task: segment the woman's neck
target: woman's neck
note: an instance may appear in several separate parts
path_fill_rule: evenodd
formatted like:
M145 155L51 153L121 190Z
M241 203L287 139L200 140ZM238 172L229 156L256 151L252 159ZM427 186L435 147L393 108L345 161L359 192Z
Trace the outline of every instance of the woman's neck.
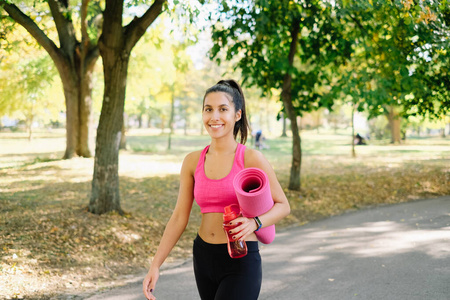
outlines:
M231 139L212 139L211 142L210 147L208 152L219 155L224 154L234 153L236 151L237 143L233 136Z

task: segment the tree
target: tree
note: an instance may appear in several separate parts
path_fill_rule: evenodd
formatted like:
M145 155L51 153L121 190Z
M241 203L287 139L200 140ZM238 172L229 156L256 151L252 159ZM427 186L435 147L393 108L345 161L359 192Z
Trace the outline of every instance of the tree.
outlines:
M334 86L342 90L344 95L350 95L353 102L361 102L357 109L367 111L370 119L380 115L385 115L390 123L392 143L399 143L401 139L400 128L400 119L412 115L426 115L438 117L447 114L449 107L448 96L448 68L449 54L447 50L449 46L449 2L424 1L417 3L411 0L406 0L394 2L386 0L368 1L353 1L349 0L337 2L341 9L347 13L355 29L357 46L349 64L350 68L344 68L341 77L342 81Z
M0 25L3 30L0 37L0 116L6 115L14 119L24 120L28 130L30 140L32 135L32 123L37 122L47 124L59 118L60 112L64 110L64 99L61 86L59 82L55 82L57 72L51 59L43 49L37 44L23 27L13 25L6 16L0 19ZM16 50L20 47L20 51Z
M214 45L212 51L212 58L224 49L227 54L227 59L238 57L237 67L242 71L245 85L250 86L257 85L265 94L273 88L281 91L281 100L283 104L283 111L290 120L293 137L293 149L289 185L289 189L299 190L301 186L300 175L302 151L297 116L305 112L314 110L322 106L331 107L333 102L333 97L322 97L321 87L327 85L331 79L323 70L340 64L344 57L349 56L351 42L343 35L345 23L341 22L341 17L330 2L317 0L311 1L264 1L237 1L231 5L226 1L222 1L220 8L221 13L217 19L215 12L211 15Z
M423 5L419 6L410 0L404 2L404 9L409 11L415 18L416 27L414 26L416 35L413 36L413 41L416 45L415 52L410 56L414 69L414 76L421 80L414 85L415 89L403 101L406 116L428 116L431 118L443 120L450 111L450 95L449 91L450 81L450 37L450 3L448 0L440 1L424 1Z
M99 34L99 17L100 10L99 1L92 1L94 5L88 6L90 0L82 0L79 13L70 8L68 0L47 0L49 12L45 10L44 4L36 1L21 1L19 7L7 0L0 0L0 5L7 13L11 19L25 28L38 44L42 46L52 59L60 75L64 91L66 110L66 150L63 158L70 158L76 155L90 157L91 153L88 145L89 133L89 126L91 114L91 95L92 89L91 78L94 66L99 56L96 40ZM41 28L33 18L37 20L52 18L59 41L59 45L51 38L54 34L46 28ZM81 41L77 38L75 18L79 16Z
M136 17L124 27L123 20L124 0L120 1L107 1L103 15L103 22L102 33L99 40L98 47L103 60L104 80L105 86L101 113L97 131L93 181L91 197L89 205L89 211L96 214L101 214L111 211L122 213L120 202L118 167L118 158L122 127L128 66L131 52L133 48L149 27L157 18L162 13L165 0L155 0L141 17Z
M33 53L30 55L14 55L3 61L1 70L0 81L0 93L5 101L5 105L2 110L12 116L25 120L26 127L29 134L29 139L32 139L32 125L41 115L41 119L46 116L48 121L57 115L61 108L62 104L62 99L56 95L54 99L55 94L50 93L50 91L56 72L49 57Z

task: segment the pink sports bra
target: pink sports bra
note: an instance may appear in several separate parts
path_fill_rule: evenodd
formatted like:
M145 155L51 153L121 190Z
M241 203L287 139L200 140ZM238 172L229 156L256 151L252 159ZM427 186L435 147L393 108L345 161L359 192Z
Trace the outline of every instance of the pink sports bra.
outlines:
M205 147L200 156L194 175L194 196L195 200L200 207L201 213L224 213L224 207L233 204L239 205L233 186L233 180L236 174L241 170L245 168L244 164L244 160L246 145L238 144L236 151L232 168L228 175L221 179L215 180L207 177L204 170L205 156L210 146Z

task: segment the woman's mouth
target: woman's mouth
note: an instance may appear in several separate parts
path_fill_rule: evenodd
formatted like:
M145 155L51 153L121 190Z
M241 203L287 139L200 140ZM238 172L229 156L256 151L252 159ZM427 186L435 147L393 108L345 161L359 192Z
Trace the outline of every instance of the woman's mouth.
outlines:
M217 124L213 125L208 125L212 128L219 128L223 126L222 124Z

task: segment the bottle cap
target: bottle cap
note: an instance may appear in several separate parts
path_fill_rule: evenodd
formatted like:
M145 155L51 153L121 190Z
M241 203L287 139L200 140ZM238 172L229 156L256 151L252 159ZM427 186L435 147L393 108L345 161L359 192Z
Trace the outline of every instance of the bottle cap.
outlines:
M232 210L232 206L234 205L229 205L224 208L223 220L226 222L228 222L238 217L238 214L234 211Z

